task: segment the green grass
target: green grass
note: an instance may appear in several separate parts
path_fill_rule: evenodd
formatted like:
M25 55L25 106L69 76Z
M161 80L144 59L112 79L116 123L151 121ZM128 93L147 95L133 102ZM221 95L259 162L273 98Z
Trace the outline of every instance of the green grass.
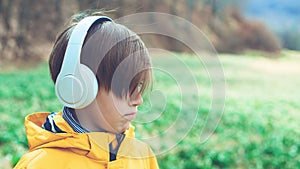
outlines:
M25 71L14 69L7 71L2 71L6 73L0 73L0 128L1 132L0 139L0 157L3 161L0 160L0 164L9 162L13 166L27 150L27 141L25 136L24 121L24 117L28 114L39 111L57 111L61 107L55 97L53 85L49 75L48 69L46 64L42 64L31 70L27 68Z
M160 141L153 145L154 151L167 150L157 157L161 168L187 169L192 168L248 168L300 168L300 112L300 92L299 88L300 82L300 70L299 66L300 60L300 54L290 51L284 51L281 58L270 59L259 56L245 55L219 55L223 67L226 83L226 95L224 112L215 132L204 142L201 133L206 121L207 116L211 114L212 90L212 82L203 64L193 56L180 54L173 54L180 60L167 57L157 56L152 63L159 68L166 68L167 71L155 70L156 82L154 88L154 94L145 99L143 107L140 107L140 113L134 125L137 129L137 137L145 140L149 136L160 135ZM24 118L27 114L39 111L59 111L61 107L54 94L54 88L48 72L47 64L44 63L31 70L23 71L19 70L1 71L0 76L0 168L11 168L27 150L27 142L23 124ZM191 74L197 82L199 90L199 96L193 89L193 80L186 75ZM167 134L163 132L174 125L188 128L174 128L177 130ZM194 107L200 105L200 110ZM176 146L170 149L170 145ZM197 114L193 113L197 109Z

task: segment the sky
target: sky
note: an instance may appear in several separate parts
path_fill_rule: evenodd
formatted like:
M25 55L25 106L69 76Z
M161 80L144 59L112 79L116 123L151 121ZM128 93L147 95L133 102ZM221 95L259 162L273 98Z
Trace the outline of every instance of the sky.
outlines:
M300 30L300 0L247 0L244 7L244 13L247 18L251 19L260 20L266 23L273 31L280 32L288 29L289 30Z

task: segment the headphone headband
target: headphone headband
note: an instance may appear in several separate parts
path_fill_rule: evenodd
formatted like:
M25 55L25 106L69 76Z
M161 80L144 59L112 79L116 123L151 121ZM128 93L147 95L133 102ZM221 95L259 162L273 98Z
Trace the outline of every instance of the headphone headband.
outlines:
M71 34L66 50L64 57L64 60L62 64L60 73L61 75L72 74L75 72L77 67L78 69L78 64L80 64L80 60L81 50L83 46L84 40L91 26L97 21L111 21L113 20L106 16L91 16L83 19L76 25Z

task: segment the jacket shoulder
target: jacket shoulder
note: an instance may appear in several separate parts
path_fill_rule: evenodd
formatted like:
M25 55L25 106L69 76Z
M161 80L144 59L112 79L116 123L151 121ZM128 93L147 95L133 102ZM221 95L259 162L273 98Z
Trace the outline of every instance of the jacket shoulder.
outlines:
M43 150L39 149L41 150L37 150L35 151L29 152L22 156L22 157L14 168L15 169L22 169L33 168L32 166L31 168L32 164L34 164L36 159L40 158L45 152L43 152Z
M95 165L99 166L100 169L102 165L97 162L87 158L86 156L77 154L68 149L58 148L41 148L43 149L39 149L29 152L22 157L18 163L14 168L15 169L39 169L44 168L42 169L64 168L70 168L74 169L79 168L94 168L90 166L95 166Z

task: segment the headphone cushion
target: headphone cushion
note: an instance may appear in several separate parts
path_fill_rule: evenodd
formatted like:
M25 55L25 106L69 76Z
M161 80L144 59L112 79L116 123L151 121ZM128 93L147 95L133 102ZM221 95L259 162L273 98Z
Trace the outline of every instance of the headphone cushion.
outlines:
M98 83L95 75L90 68L83 64L80 64L79 68L80 72L80 77L84 87L83 88L83 95L84 93L85 97L83 97L84 101L82 101L81 105L76 106L75 108L82 108L87 106L96 98L98 91Z

